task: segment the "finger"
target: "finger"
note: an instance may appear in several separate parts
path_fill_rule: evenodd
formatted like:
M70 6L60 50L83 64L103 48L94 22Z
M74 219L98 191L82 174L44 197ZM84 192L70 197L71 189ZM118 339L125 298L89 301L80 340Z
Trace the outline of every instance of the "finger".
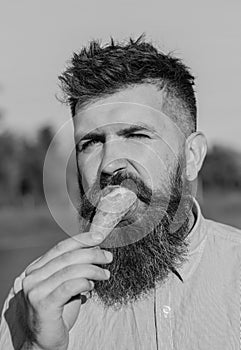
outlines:
M29 273L27 277L30 281L28 282L30 288L40 281L47 278L58 271L59 271L68 266L79 264L107 264L111 262L113 258L112 253L96 247L93 248L79 249L73 251L67 252L53 259L49 262L45 264L41 267L36 269Z
M68 266L61 270L55 273L46 279L40 282L32 288L27 285L27 277L23 282L25 294L31 294L32 290L37 291L42 300L46 298L55 289L65 282L73 279L77 279L82 278L90 280L105 280L109 279L110 275L109 271L101 268L97 266L88 264L77 264L75 265ZM88 290L82 290L87 292ZM75 294L70 295L74 296Z
M45 314L52 310L57 306L64 306L71 298L71 297L84 292L93 290L94 286L93 282L87 279L79 277L81 278L72 279L64 281L51 290L49 294L43 295L43 294L39 287L35 288L31 290L27 293L27 298L30 304L36 308L43 308L45 313Z
M65 240L60 242L51 249L46 253L38 260L27 268L25 272L26 276L32 272L33 271L41 267L50 261L59 256L67 252L77 249L97 246L98 245L106 238L103 236L98 232L99 233L93 232L84 232L69 238Z
M46 302L48 305L52 305L56 307L63 307L71 298L73 296L84 293L84 292L92 290L94 285L93 282L83 278L78 278L70 280L64 282L50 293L46 299Z
M61 255L66 252L71 250L95 246L101 244L107 237L113 229L130 208L136 202L136 195L131 191L122 187L118 187L101 199L98 205L97 211L90 228L90 232L81 233L59 243L48 252L35 263L30 266L26 269L26 275L37 268L39 268L57 256Z

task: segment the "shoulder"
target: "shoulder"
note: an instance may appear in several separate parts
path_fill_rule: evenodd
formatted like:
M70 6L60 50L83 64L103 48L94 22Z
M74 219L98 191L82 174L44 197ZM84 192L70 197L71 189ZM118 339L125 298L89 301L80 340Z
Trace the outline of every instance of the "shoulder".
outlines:
M238 244L236 245L241 245L241 229L235 227L230 225L224 224L213 220L207 219L203 219L205 220L205 224L207 228L208 234L211 235L215 236L220 239L223 240L229 241Z
M214 221L215 220L204 219L205 225L206 227L207 241L209 249L214 259L215 255L217 259L221 259L223 263L236 266L240 265L241 253L241 230L233 226Z

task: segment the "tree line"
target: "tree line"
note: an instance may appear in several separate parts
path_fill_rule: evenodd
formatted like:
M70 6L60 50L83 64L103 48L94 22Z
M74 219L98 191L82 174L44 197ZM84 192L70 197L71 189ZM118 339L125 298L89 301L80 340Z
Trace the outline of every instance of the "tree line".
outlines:
M227 190L241 190L241 154L237 151L230 148L219 145L214 145L209 151L207 155L202 168L200 172L200 176L204 190L214 189Z
M41 205L45 203L43 187L43 166L46 153L55 131L49 126L45 126L38 130L35 140L29 140L23 137L18 137L12 133L5 131L0 134L0 206L4 206ZM215 145L209 150L202 169L200 173L200 178L203 190L218 189L237 190L241 191L241 153L226 147ZM55 151L58 152L57 145Z
M3 132L0 136L0 206L9 205L18 206L24 204L35 205L44 204L43 178L42 175L45 156L48 148L53 137L53 129L49 126L43 126L37 133L35 140L29 140L23 137L18 137L8 131Z

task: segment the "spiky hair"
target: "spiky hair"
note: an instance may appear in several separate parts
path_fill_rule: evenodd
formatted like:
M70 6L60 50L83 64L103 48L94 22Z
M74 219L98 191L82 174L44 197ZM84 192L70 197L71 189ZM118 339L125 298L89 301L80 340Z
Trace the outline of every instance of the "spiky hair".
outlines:
M127 88L141 84L151 84L156 86L162 93L163 100L162 107L162 111L170 117L183 129L186 135L196 130L196 102L194 90L194 77L192 76L188 67L184 65L182 61L171 54L165 54L161 52L150 43L144 40L144 35L141 36L135 40L131 38L126 42L115 42L112 37L110 43L103 45L97 40L92 41L78 53L74 53L69 65L59 78L61 83L61 87L64 94L64 101L70 105L72 116L75 115L77 102L79 108L97 100L108 96Z

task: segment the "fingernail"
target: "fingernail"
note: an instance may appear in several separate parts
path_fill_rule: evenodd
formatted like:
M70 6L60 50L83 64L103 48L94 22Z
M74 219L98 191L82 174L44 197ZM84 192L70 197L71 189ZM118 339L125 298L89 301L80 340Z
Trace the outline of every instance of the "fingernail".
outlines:
M105 256L108 261L111 261L113 257L112 253L108 251L104 251Z
M94 287L94 282L91 280L89 280L90 286L91 284L91 289L95 288Z
M106 269L104 269L105 274L109 279L110 275L110 271Z

